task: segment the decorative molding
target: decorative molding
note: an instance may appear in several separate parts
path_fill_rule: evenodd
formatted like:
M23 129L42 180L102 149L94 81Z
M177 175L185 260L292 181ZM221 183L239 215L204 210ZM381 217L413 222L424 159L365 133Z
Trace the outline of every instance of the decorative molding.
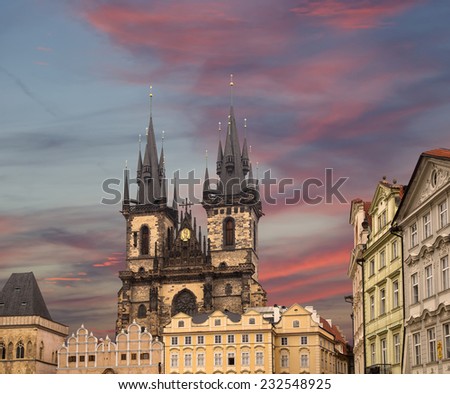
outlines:
M420 205L424 201L439 189L443 186L450 181L450 172L438 167L433 163L432 169L426 181L423 189L418 201Z

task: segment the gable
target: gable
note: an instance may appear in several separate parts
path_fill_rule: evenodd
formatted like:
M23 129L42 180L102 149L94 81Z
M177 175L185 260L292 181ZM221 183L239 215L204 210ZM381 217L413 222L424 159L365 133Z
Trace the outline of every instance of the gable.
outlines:
M430 199L450 184L450 160L445 158L444 159L422 155L417 164L409 183L408 188L395 218L397 222L401 222L403 218L407 217Z

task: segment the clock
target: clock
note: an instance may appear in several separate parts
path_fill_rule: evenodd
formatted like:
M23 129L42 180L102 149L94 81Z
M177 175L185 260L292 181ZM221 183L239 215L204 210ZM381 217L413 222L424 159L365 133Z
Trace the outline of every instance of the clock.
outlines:
M183 228L180 235L181 240L186 242L187 241L190 239L191 233L189 229L187 228Z

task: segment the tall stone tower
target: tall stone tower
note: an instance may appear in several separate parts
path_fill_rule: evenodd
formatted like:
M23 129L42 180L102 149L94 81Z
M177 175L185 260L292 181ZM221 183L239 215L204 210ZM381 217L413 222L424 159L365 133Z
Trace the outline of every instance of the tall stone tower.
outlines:
M206 169L203 191L203 205L207 214L208 236L204 236L189 208L190 203L179 204L177 192L177 185L174 181L174 200L170 207L167 201L167 188L165 176L165 162L163 148L158 159L153 122L151 113L143 162L140 148L137 166L138 191L136 200L130 198L128 169L126 173L122 209L122 213L126 220L126 270L118 272L123 285L118 294L118 316L115 331L119 332L134 321L146 328L154 335L161 335L162 329L176 313L183 312L192 315L211 312L216 309L242 313L246 306L265 306L266 293L257 281L258 264L257 247L257 226L262 213L257 181L253 180L246 139L241 152L233 109L231 107L224 152L220 141L217 165L218 181L211 180Z

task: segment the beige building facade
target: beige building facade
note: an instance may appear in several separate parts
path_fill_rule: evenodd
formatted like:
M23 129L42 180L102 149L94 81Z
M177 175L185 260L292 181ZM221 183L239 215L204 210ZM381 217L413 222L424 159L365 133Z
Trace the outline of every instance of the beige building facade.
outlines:
M77 332L68 338L58 351L58 374L155 374L162 373L164 369L164 347L162 342L155 338L145 329L136 323L132 323L127 329L118 334L114 343L108 336L104 339L98 339L82 325Z
M52 320L47 308L33 273L13 273L0 293L0 374L47 374L56 373L57 359L57 351L68 332L68 327Z

